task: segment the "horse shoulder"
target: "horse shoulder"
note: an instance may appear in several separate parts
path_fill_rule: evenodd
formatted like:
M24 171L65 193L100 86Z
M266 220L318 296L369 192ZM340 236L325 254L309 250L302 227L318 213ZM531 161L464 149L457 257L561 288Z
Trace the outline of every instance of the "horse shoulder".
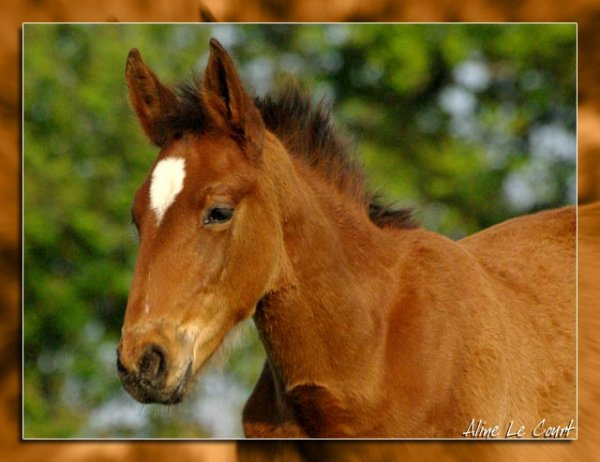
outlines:
M406 416L393 422L404 434L412 436L460 435L459 431L470 418L470 413L480 409L482 415L492 415L490 408L494 406L493 394L504 393L505 384L491 375L499 365L506 363L501 347L496 341L502 335L503 324L497 319L498 302L484 272L473 255L459 244L441 235L423 230L412 230L399 237L399 263L397 267L397 284L389 310L385 353L386 359L385 384L388 396L387 407L394 416ZM485 337L484 332L492 333Z
M568 350L573 343L575 308L576 217L574 207L566 207L561 209L542 212L510 220L483 231L459 242L472 253L487 273L498 296L504 305L510 308L510 317L524 329L534 328L534 332L549 332L555 334L553 342L559 341Z
M510 365L508 372L509 382L512 389L511 400L513 409L528 409L532 424L539 418L544 418L568 421L573 415L575 396L574 378L575 374L575 268L576 254L575 250L576 230L575 210L572 206L560 209L542 212L510 220L476 234L460 242L477 260L486 273L502 309L505 332L504 351Z
M566 208L507 222L463 241L455 242L438 235L424 231L405 233L402 245L395 301L390 310L386 353L389 367L386 372L389 391L397 396L396 413L409 415L431 434L456 434L472 414L484 415L492 420L519 419L532 424L542 414L550 418L568 418L573 406L561 406L559 400L565 397L568 405L573 392L574 278L574 210Z

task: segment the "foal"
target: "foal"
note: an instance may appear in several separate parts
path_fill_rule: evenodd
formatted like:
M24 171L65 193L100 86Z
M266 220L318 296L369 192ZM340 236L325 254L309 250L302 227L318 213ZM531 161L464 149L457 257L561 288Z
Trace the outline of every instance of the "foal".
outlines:
M159 81L134 48L128 55L126 75L131 103L147 136L161 151L135 197L131 214L140 236L140 246L118 351L118 370L125 389L141 403L180 403L190 382L234 325L252 316L268 356L261 377L243 412L245 435L253 437L463 437L474 419L486 426L525 426L528 433L545 418L544 425L566 426L575 413L575 213L571 207L512 220L458 242L413 226L406 212L395 213L373 205L359 169L350 159L321 109L313 110L307 99L291 89L275 98L251 99L245 92L232 59L218 42L212 38L208 65L198 88L186 87L177 95Z

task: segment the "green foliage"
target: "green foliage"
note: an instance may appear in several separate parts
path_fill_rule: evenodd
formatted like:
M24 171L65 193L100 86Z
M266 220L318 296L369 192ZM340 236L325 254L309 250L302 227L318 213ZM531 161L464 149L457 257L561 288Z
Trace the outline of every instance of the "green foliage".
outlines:
M25 234L24 359L24 423L26 437L187 437L240 435L240 408L260 373L264 354L255 333L250 332L242 346L234 351L222 372L206 372L191 403L167 410L143 407L124 394L115 373L115 353L136 254L135 232L129 222L132 197L146 176L156 151L142 135L127 101L123 67L129 49L136 46L164 82L175 84L204 69L210 35L219 38L235 57L248 88L262 95L290 75L313 89L315 98L332 102L339 129L352 135L373 187L382 193L384 200L415 207L422 224L456 239L516 215L575 201L575 25L99 25L26 25L24 29L24 230Z

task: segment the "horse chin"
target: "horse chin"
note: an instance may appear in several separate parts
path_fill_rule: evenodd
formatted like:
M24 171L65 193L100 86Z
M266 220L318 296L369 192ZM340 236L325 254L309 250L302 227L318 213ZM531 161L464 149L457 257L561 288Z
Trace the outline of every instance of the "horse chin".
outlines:
M165 389L164 384L160 385L154 384L144 380L136 380L132 378L122 378L123 386L130 395L139 402L143 404L154 404L171 405L181 403L185 397L192 375L192 364L188 363L186 370L178 382L176 386Z

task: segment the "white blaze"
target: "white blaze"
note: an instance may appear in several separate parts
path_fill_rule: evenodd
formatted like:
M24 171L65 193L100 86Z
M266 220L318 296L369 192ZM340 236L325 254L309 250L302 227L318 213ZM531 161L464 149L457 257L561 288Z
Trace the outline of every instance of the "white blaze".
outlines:
M182 158L167 158L160 161L156 166L152 174L152 178L150 188L150 201L151 207L156 214L157 222L160 223L166 211L173 203L177 195L182 189L185 176L185 160Z

